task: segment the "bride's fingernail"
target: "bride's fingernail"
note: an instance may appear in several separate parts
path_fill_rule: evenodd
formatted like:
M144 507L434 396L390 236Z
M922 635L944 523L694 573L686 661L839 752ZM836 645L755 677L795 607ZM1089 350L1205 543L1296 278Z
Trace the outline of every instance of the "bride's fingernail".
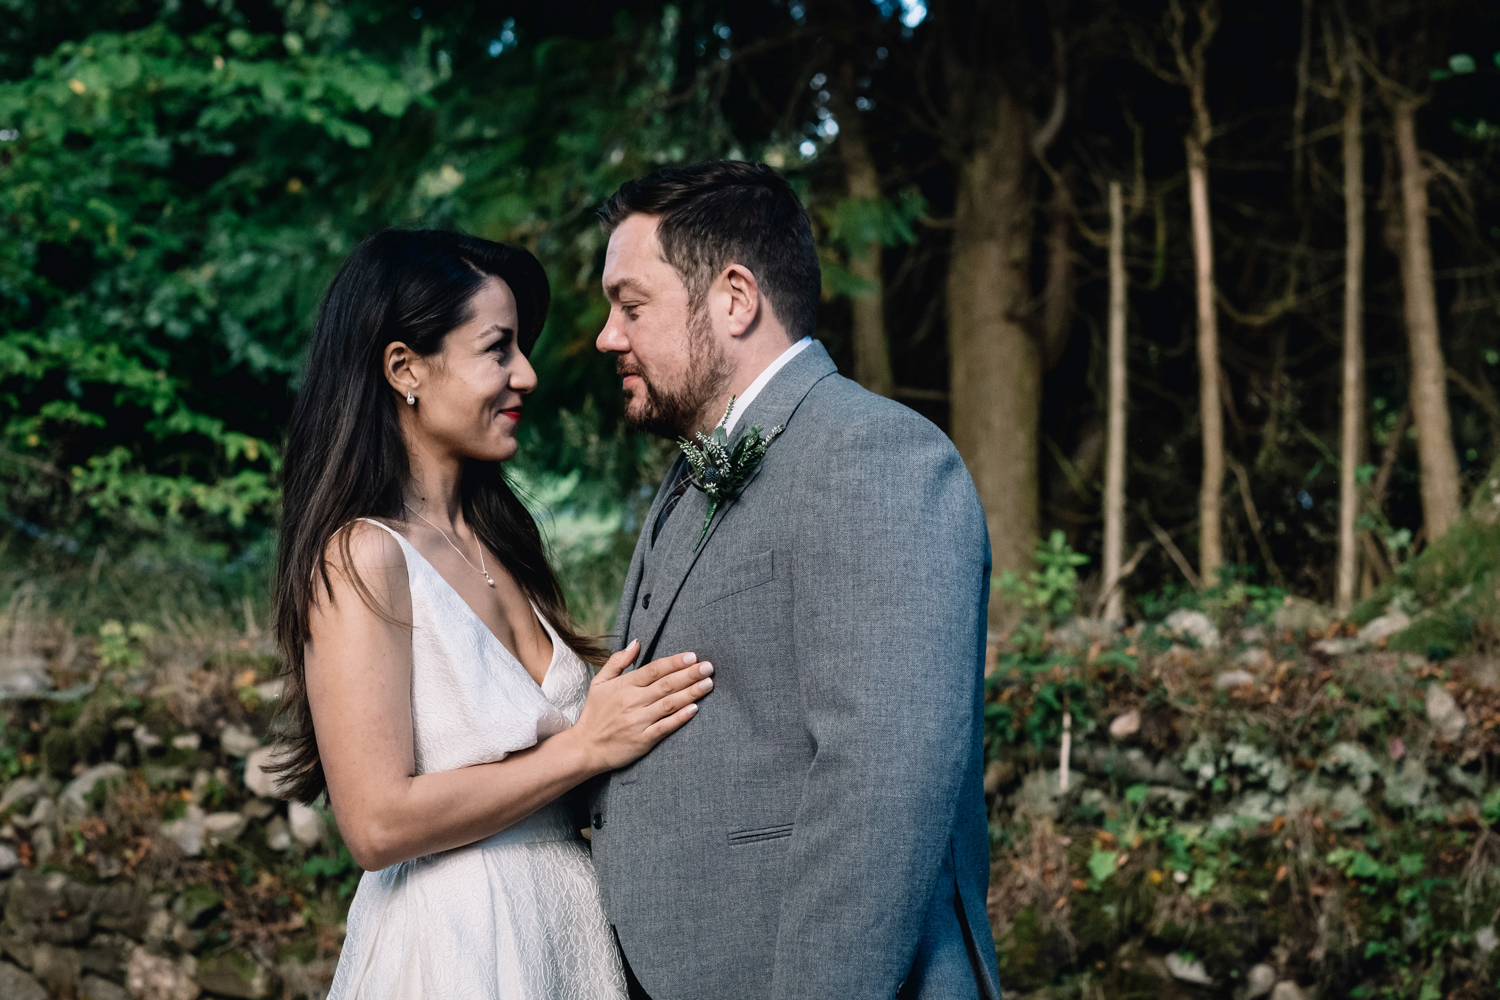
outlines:
M696 661L697 658L695 653L683 653L683 661L685 665L689 665Z
M692 703L684 707L686 708L683 710L689 714L695 714L698 709L697 703Z
M710 663L705 663L700 666L700 673L704 676L710 676L714 671L714 666Z

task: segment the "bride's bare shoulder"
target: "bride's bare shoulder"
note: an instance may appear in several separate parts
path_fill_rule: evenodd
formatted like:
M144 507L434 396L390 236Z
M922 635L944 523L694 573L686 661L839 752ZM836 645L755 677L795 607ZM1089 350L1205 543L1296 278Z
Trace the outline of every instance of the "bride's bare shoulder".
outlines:
M373 570L396 566L405 567L405 554L392 529L371 519L359 519L348 523L333 534L325 550L325 558L340 569Z
M324 551L327 580L335 605L344 592L356 593L368 604L372 598L381 617L410 603L405 552L392 531L370 520L355 520L339 529L329 540Z

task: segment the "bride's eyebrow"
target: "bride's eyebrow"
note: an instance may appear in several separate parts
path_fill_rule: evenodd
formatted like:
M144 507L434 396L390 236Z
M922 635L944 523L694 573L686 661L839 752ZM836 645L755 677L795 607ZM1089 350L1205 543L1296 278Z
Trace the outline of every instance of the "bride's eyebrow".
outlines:
M506 343L515 336L515 330L511 327L495 324L486 329L480 334L481 338L486 337L493 333L499 333L499 337L491 344L486 349L494 349Z

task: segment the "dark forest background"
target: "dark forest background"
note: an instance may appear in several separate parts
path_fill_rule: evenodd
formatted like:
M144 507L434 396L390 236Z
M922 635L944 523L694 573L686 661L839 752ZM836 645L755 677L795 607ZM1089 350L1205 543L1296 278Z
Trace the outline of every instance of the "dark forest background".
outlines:
M1476 0L946 2L560 3L4 0L0 79L0 490L13 556L60 578L160 569L198 590L255 590L275 520L278 448L317 296L352 243L383 226L452 226L531 247L549 266L557 302L537 354L542 383L518 479L552 515L551 533L583 614L602 626L636 505L663 462L663 449L620 429L616 379L591 344L605 312L598 286L603 247L592 210L618 183L664 164L716 157L760 158L784 170L808 200L824 255L826 296L818 331L845 373L920 410L957 439L990 511L998 569L1026 570L1037 540L1056 530L1099 566L1106 435L1107 183L1122 182L1128 286L1126 552L1148 543L1124 589L1128 599L1186 581L1172 554L1212 576L1200 547L1205 457L1186 138L1206 152L1223 434L1221 561L1242 575L1323 601L1335 600L1346 218L1341 137L1352 67L1362 77L1365 395L1361 403L1359 594L1368 594L1429 540L1401 269L1406 235L1394 107L1410 103L1426 195L1443 384L1460 493L1470 491L1496 458L1500 219L1494 168L1500 124L1500 12Z

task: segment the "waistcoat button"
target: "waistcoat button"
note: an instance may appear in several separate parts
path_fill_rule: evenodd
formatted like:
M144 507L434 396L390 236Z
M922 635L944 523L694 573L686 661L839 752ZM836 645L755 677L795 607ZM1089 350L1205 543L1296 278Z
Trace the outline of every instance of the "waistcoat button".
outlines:
M592 827L595 829L602 829L603 823L603 817L602 812L595 812L592 816Z

